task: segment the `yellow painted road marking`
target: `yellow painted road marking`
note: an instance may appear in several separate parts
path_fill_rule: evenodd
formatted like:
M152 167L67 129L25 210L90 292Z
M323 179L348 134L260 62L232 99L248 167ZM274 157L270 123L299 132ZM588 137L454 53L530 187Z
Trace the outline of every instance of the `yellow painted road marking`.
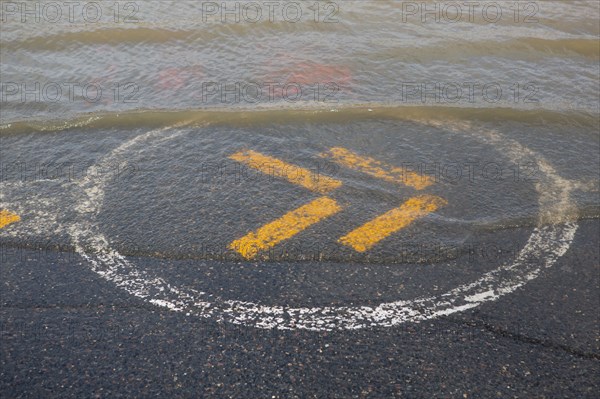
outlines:
M245 236L232 242L229 248L238 252L246 259L251 259L255 257L259 251L270 248L282 241L290 238L315 223L340 211L341 209L337 202L327 197L321 197L290 212L278 219L261 227L255 232L251 232Z
M447 201L437 196L423 195L424 196L414 197L409 199L399 207L391 210L383 214L368 222L339 239L342 244L349 246L358 252L363 252L371 248L377 243L391 234L411 224L413 221L426 215L440 207L447 204Z
M374 177L396 183L404 184L420 190L430 186L433 182L429 176L421 175L413 171L393 166L387 165L379 161L372 158L356 154L344 148L338 147L333 147L328 152L321 155L332 158L336 163L341 165L370 175Z
M247 150L238 152L228 157L229 158L245 164L266 174L272 174L286 179L292 183L300 185L310 190L324 194L341 186L342 182L332 178L323 175L315 176L311 171L282 161L276 158L271 157L252 150Z
M20 220L20 216L9 211L5 210L0 210L0 228L2 228L8 225L18 221Z

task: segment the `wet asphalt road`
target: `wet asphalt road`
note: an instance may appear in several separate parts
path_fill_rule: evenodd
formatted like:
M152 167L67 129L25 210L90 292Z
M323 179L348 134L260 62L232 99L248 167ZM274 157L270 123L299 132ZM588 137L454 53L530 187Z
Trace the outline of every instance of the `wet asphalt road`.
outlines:
M148 304L129 296L84 267L77 256L3 247L1 275L1 353L0 390L2 398L81 397L223 397L249 398L328 397L487 398L492 397L595 398L600 387L599 298L599 224L597 220L582 221L569 251L551 268L516 292L471 310L417 324L407 323L396 327L330 332L264 330L187 316Z

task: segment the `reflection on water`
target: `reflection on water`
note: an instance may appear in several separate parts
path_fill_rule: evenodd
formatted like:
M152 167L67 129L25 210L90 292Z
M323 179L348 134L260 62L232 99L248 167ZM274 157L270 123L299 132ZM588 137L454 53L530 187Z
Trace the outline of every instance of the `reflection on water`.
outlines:
M58 18L51 6L28 12L3 3L1 52L3 123L32 117L51 118L59 115L140 109L194 109L236 106L254 107L267 104L274 106L302 105L307 102L330 105L362 103L528 109L597 113L598 96L599 26L599 5L595 2L550 1L525 3L496 2L500 9L488 10L489 3L459 14L447 3L375 2L299 3L301 17L296 22L291 9L282 6L267 13L266 4L256 3L263 13L255 23L246 2L232 2L227 12L213 2L97 2L99 10L75 9ZM336 18L325 18L333 12Z

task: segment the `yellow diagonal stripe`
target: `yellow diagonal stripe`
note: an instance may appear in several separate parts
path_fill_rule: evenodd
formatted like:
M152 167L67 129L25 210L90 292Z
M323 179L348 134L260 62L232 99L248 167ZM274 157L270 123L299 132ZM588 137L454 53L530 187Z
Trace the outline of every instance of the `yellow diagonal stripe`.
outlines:
M424 216L442 206L447 204L447 201L437 196L425 195L411 198L400 206L385 213L368 222L339 239L342 244L349 246L358 252L363 252L371 248L377 243L383 239L407 226L415 220Z
M322 193L326 193L341 186L342 182L332 178L322 175L314 176L314 173L309 170L284 162L276 158L271 157L252 150L247 150L234 153L229 158L245 164L266 174L271 174L286 179L292 183L297 184L316 192Z
M255 232L251 232L245 236L231 243L229 248L238 252L246 259L251 259L255 257L259 251L270 248L282 241L290 238L315 223L340 211L341 207L333 200L327 197L321 197L290 212L278 219L261 227Z
M424 189L433 183L432 179L428 176L419 174L413 171L403 168L387 165L375 159L368 157L356 154L344 148L338 147L334 147L321 156L332 158L338 164L370 175L374 177L396 183L408 185L418 190Z
M12 223L16 222L20 220L20 216L9 211L0 209L0 228L2 228Z

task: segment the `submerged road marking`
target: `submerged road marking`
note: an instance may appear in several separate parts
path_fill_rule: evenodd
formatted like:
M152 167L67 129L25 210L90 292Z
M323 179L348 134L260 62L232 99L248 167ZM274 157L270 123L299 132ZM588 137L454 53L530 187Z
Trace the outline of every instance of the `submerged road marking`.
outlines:
M268 156L252 150L246 150L235 153L229 156L229 158L247 165L264 173L282 177L295 184L300 185L312 191L324 194L341 186L343 182L326 176L312 176L315 174L307 169L296 166L282 161L276 158Z
M395 183L403 184L421 190L433 184L432 179L428 176L419 174L410 170L389 165L372 158L356 154L344 148L339 147L335 147L320 156L331 158L340 165L352 169L357 170L372 176L378 178Z
M231 243L229 248L239 253L248 260L255 258L260 251L270 248L325 218L337 212L341 209L334 200L323 197L293 211ZM366 223L341 238L337 241L359 252L367 251L383 239L409 225L415 220L425 216L447 203L443 198L427 195L411 198L399 207L391 210ZM274 174L316 192L323 193L336 189L342 185L341 181L325 176L314 177L310 171L252 150L243 150L228 157L267 174ZM344 148L335 147L320 156L330 157L339 164L381 179L410 186L418 190L424 189L434 182L427 176L422 176L412 171L387 165L372 158L358 155ZM295 168L297 173L291 174L287 173Z
M245 259L251 259L255 257L259 251L270 248L283 241L293 236L310 226L338 212L341 208L336 201L326 197L321 197L290 212L278 219L261 227L255 232L251 232L245 236L232 242L229 247L242 255Z
M338 241L343 244L351 247L358 252L363 252L371 248L376 244L393 233L398 231L407 226L417 219L423 217L439 208L448 202L438 196L424 195L422 196L410 198L399 207L391 210L381 215L366 223L342 237Z
M90 269L100 277L135 297L166 309L202 318L265 329L316 331L350 330L396 326L408 322L421 322L449 315L492 302L521 288L530 281L536 279L544 269L551 267L569 250L578 228L577 221L570 222L572 207L571 193L576 188L572 181L562 178L545 158L514 140L503 137L499 132L464 124L453 126L444 121L442 126L456 133L467 134L485 144L493 145L517 164L528 162L533 158L545 178L534 186L539 195L540 218L523 248L514 260L481 275L474 280L463 282L442 292L380 303L376 306L370 301L365 304L347 304L300 306L285 304L270 304L222 298L214 293L204 292L183 284L176 285L146 268L141 267L109 245L110 240L98 225L96 218L104 204L105 190L110 181L107 174L93 179L87 176L75 182L86 194L77 200L75 208L79 215L78 221L67 229L76 251L89 263ZM131 139L113 150L100 161L104 164L115 164L123 160L132 147L151 139L169 140L180 136L181 131L165 137L164 131L179 126L175 125L149 132ZM555 224L543 224L544 214L556 215Z
M6 210L0 209L0 228L3 228L8 225L18 221L21 219L19 215L16 214Z
M278 219L265 225L230 244L229 248L237 252L247 259L253 259L262 250L270 248L283 241L292 237L303 230L325 218L338 212L341 208L335 201L327 197L321 197L290 212ZM320 193L326 193L341 186L342 182L327 176L319 176L315 177L311 171L282 161L276 158L268 156L252 150L244 150L231 155L229 158L249 166L266 174L272 174L286 179L292 183L302 186L312 191ZM290 173L293 169L295 173Z
M379 242L390 235L410 225L413 221L426 215L447 204L446 200L436 196L424 195L410 198L399 207L391 210L375 218L340 238L338 242L350 247L359 252L364 252L370 249ZM421 190L434 183L429 176L420 175L414 171L389 165L372 158L359 155L341 147L334 147L320 156L330 158L338 164L351 169L356 170L380 179L409 186Z

